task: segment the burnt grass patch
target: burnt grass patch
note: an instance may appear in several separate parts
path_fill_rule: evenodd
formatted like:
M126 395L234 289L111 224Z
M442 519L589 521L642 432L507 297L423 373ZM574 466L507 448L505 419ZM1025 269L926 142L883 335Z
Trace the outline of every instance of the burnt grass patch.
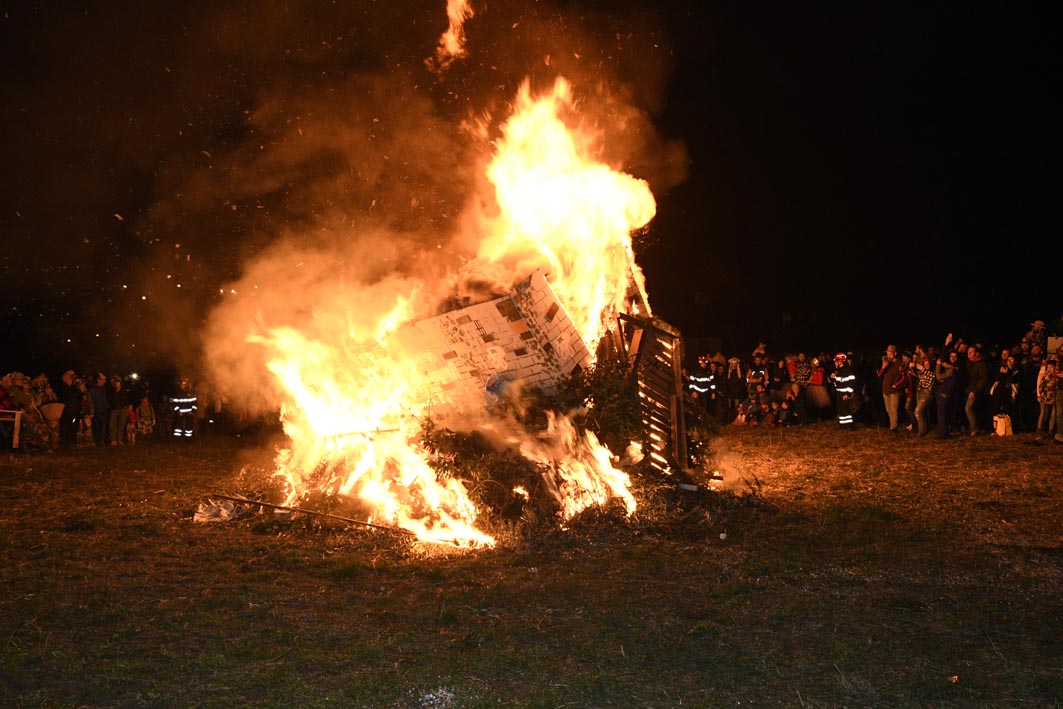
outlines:
M485 511L482 527L500 541L493 550L463 551L415 542L406 536L309 515L282 515L243 504L230 522L194 523L192 515L218 491L279 503L269 442L219 438L182 446L160 443L42 455L0 453L0 704L7 706L661 707L758 705L824 707L1058 706L1063 698L1063 447L1022 435L939 441L872 429L847 433L819 424L786 430L727 429L711 440L711 456L724 481L693 493L636 472L633 480L640 510L630 519L615 505L586 511L562 528L552 519L553 509L534 495L523 504L512 495L512 484L534 485L537 472L518 460L493 454L477 441L436 434L449 474L462 476ZM315 500L316 509L353 517L358 510L334 500Z

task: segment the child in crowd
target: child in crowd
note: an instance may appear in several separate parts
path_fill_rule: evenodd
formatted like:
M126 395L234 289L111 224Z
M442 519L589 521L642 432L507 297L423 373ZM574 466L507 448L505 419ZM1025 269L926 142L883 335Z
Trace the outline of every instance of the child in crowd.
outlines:
M136 407L130 406L129 405L126 420L126 442L130 445L136 445L137 433L138 415Z
M144 394L141 398L136 408L136 423L138 436L142 439L147 439L153 436L156 426L156 414L148 396Z

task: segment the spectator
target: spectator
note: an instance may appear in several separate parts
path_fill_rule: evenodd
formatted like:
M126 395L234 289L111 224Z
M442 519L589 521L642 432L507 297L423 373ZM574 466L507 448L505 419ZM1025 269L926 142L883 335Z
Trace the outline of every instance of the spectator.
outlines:
M768 376L768 392L773 402L781 402L790 383L789 370L785 356L775 361L769 369Z
M783 399L783 408L786 413L785 419L786 425L796 425L804 422L805 402L805 393L801 386L796 382L792 382Z
M832 403L830 392L827 387L827 373L822 361L819 357L814 357L811 362L812 370L806 390L807 397L808 420L824 420L828 418Z
M967 382L965 398L965 412L971 437L976 436L983 432L988 432L988 428L983 428L978 421L982 416L983 404L989 385L989 374L986 362L979 347L973 346L967 349L968 364L967 371Z
M949 414L950 418L950 427L953 426L962 432L967 431L967 422L965 414L965 409L968 374L966 369L967 359L966 354L967 346L963 339L958 339L950 352L949 360L952 364L955 371L955 388L950 398L951 406ZM952 352L956 354L955 360L951 356Z
M906 385L906 372L897 356L897 349L895 345L889 345L882 357L882 364L878 371L878 377L881 381L881 389L890 431L897 431L899 423L899 408L901 395Z
M767 367L764 359L758 350L753 356L753 362L746 372L746 383L748 396L753 397L756 395L758 386L762 386L766 389L768 385Z
M710 377L710 412L714 420L720 424L726 423L728 408L727 396L724 390L726 381L725 362L718 362L714 359L712 363L712 373Z
M764 414L763 425L767 427L774 427L782 425L782 408L781 401L770 399L769 395L770 403L768 404L769 410Z
M1013 425L1016 432L1032 432L1036 430L1039 408L1037 400L1037 380L1041 370L1042 359L1041 348L1031 343L1027 349L1028 353L1019 363L1020 378L1015 403L1015 416L1013 416Z
M138 426L138 414L136 406L130 405L127 410L125 433L125 441L130 445L135 445L137 440Z
M799 352L789 363L791 383L798 385L798 395L792 404L792 408L796 416L803 421L807 415L807 411L805 391L809 383L812 371L812 366L805 352Z
M1056 387L1056 394L1054 404L1055 425L1056 425L1054 438L1055 442L1063 444L1063 364L1057 358L1057 365L1055 375L1057 380Z
M110 440L109 445L113 447L124 445L126 433L126 427L130 405L128 400L126 391L122 388L122 378L113 375L110 379L110 387L108 391L109 417L108 427Z
M110 407L108 397L107 376L101 372L97 372L91 385L89 391L93 406L93 416L92 429L94 442L98 446L108 445L108 428Z
M1048 331L1043 320L1035 320L1030 325L1031 329L1026 334L1025 339L1030 340L1031 346L1036 345L1040 345L1042 353L1047 346Z
M78 375L75 381L80 394L81 410L81 416L78 422L77 443L78 447L90 447L95 446L93 436L92 427L94 419L94 410L91 396L88 389L86 378Z
M1037 395L1040 408L1040 414L1036 429L1038 438L1044 435L1051 436L1055 427L1055 401L1058 394L1057 389L1059 380L1057 376L1057 359L1049 358L1045 362L1037 382Z
M1000 365L993 379L990 389L991 410L994 416L1002 414L1006 414L1009 418L1014 418L1014 402L1019 387L1020 373L1017 360L1014 355L1009 354Z
M59 423L59 443L61 448L75 448L77 444L77 437L82 415L82 393L77 384L77 377L74 370L67 370L61 376L61 381L57 389L57 401L64 405Z
M917 380L915 363L911 351L906 350L901 354L902 366L905 373L905 386L902 395L901 406L904 410L907 421L906 430L911 431L916 429L914 413L917 401Z
M939 439L949 439L953 420L954 407L953 402L958 384L957 365L959 356L957 350L950 350L946 358L939 358L935 370L935 376L938 382L935 394L937 414L937 435Z
M928 419L927 408L933 397L933 392L936 381L934 371L928 356L925 354L915 362L915 369L916 375L912 378L916 381L915 398L915 406L912 416L920 436L926 435L928 428Z
M1019 351L1015 353L1017 359L1020 367L1028 360L1031 355L1031 348L1032 342L1027 338L1023 338L1018 345Z
M724 387L729 409L728 419L733 420L738 415L742 403L748 396L745 375L741 362L738 357L731 357L728 362Z

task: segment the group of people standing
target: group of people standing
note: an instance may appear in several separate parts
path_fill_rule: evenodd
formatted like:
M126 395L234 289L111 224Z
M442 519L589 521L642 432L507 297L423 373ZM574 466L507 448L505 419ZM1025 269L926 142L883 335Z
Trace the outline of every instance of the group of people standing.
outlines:
M158 424L155 408L150 399L146 385L139 385L135 379L116 375L108 376L101 371L84 378L72 370L68 370L62 374L60 383L56 390L56 400L63 405L59 426L59 442L61 447L75 447L80 444L120 446L135 444L137 440L152 437Z
M102 372L80 377L73 369L62 373L60 384L56 389L56 402L63 405L59 420L59 447L70 448L87 445L112 446L136 445L137 441L163 437L189 441L197 432L197 397L188 379L182 379L174 395L163 395L157 405L153 400L149 384L133 376L108 376Z
M889 344L879 356L840 351L832 357L824 352L810 358L802 352L769 358L764 344L758 345L748 363L719 354L699 356L697 368L687 374L688 391L700 407L721 425L784 426L831 419L847 429L860 424L947 438L956 432L974 436L1007 428L1008 432L1029 432L1063 441L1063 352L1047 352L1048 332L1039 319L1015 346L1008 348L989 348L947 336L943 347L917 345L906 351Z

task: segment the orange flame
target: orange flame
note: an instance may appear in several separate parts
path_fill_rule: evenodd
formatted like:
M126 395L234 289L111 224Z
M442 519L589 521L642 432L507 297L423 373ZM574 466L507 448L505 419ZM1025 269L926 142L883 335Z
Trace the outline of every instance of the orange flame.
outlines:
M440 66L445 66L454 59L465 55L465 44L464 22L474 16L474 12L469 0L447 0L448 28L440 38L437 47L436 58Z
M488 176L495 187L500 214L494 233L482 242L478 258L489 261L525 259L516 269L528 271L532 263L544 262L552 286L592 353L608 325L607 316L629 311L628 291L635 286L648 310L643 276L635 261L630 234L648 224L655 214L656 204L647 183L591 159L561 118L561 111L575 109L572 88L565 79L557 79L551 93L534 100L527 81L520 87L514 114L504 126Z
M569 418L556 416L548 413L548 424L546 432L535 439L530 439L520 445L521 454L530 460L545 466L553 472L544 476L548 488L561 506L561 519L566 522L592 505L602 506L616 497L624 503L628 515L634 514L637 504L629 490L630 480L627 474L612 465L610 451L601 445L593 432L587 431L581 436Z

